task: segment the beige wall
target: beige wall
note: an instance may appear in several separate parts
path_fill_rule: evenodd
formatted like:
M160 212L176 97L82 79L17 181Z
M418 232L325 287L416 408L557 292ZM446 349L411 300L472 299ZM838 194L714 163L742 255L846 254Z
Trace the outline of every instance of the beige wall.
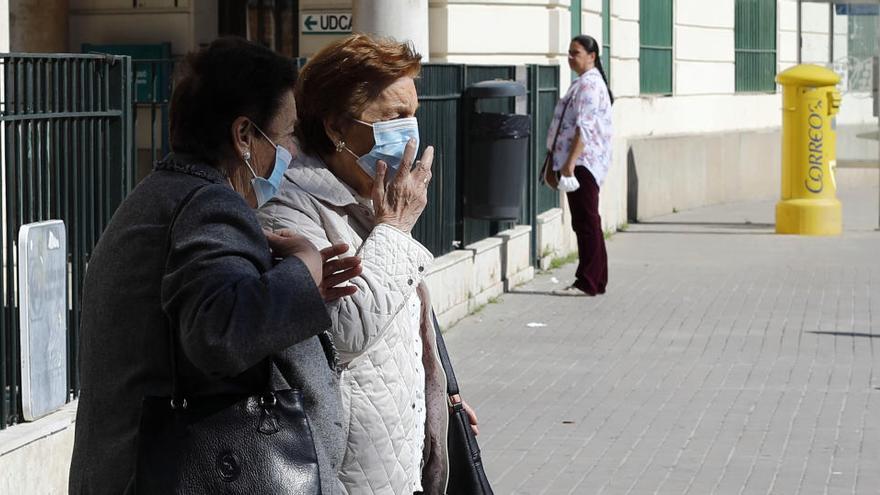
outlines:
M14 52L35 52L42 53L67 51L68 23L67 15L68 9L68 0L9 0L10 50Z

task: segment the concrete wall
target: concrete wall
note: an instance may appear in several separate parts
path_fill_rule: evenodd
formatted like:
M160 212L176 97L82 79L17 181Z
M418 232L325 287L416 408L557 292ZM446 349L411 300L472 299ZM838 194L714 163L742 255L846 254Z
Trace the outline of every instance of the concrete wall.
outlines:
M68 475L74 438L74 423L76 408L76 402L65 406L59 411L31 423L20 424L0 431L0 494L67 494Z
M69 0L70 6L69 22L70 26L69 50L78 53L83 43L108 44L148 44L164 42L171 42L173 55L181 55L211 41L217 37L218 22L216 4L203 0L178 0L176 8L174 0L139 0L136 8L130 0Z
M68 24L67 20L68 0L9 0L9 22L11 27L10 38L10 49L15 52L53 53L67 51Z
M627 156L629 220L642 220L680 210L721 203L755 199L770 199L779 197L781 189L781 133L779 129L767 129L758 131L709 133L698 136L690 135L655 137L631 140ZM838 126L838 158L878 158L877 142L858 137L862 133L877 129L870 126ZM836 169L837 188L848 188L877 183L877 170Z

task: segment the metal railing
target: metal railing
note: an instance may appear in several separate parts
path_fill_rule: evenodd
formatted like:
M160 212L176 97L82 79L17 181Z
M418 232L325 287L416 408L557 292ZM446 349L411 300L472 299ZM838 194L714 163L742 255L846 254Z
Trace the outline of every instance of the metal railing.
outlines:
M2 275L3 287L0 323L0 429L21 420L20 354L16 256L18 231L22 224L51 219L63 219L68 231L68 285L71 296L68 307L68 384L72 395L78 387L77 350L82 279L92 250L117 206L131 189L135 181L132 154L132 94L130 58L122 56L2 54L2 106L0 112L3 151L2 172Z

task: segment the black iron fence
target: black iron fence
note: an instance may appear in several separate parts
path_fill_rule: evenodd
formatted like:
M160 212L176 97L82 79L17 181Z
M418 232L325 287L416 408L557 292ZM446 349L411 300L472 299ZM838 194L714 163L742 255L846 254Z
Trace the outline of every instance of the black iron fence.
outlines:
M21 401L20 353L16 255L18 230L23 224L52 219L63 219L68 231L68 287L71 295L68 308L68 390L75 391L78 385L76 344L78 340L81 287L84 271L97 240L116 208L135 183L132 150L132 91L130 58L96 55L52 55L0 54L2 69L2 106L0 112L3 151L2 170L2 273L3 287L0 326L0 429L20 421Z

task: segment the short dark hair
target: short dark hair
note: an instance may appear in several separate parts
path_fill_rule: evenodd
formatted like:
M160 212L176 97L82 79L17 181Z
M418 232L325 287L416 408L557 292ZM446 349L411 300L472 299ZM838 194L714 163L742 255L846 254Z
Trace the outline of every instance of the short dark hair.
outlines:
M207 47L188 54L177 68L170 107L170 143L172 151L194 155L216 166L235 153L232 145L231 128L233 121L240 116L246 116L264 130L277 113L285 91L292 90L296 82L297 72L295 62L257 44L238 37L223 37L214 41Z
M335 148L326 134L323 123L325 118L336 120L346 116L356 116L387 87L401 77L417 77L421 69L421 57L409 43L399 42L389 38L376 37L364 34L353 34L328 45L312 57L301 70L295 92L298 120L295 130L300 146L307 152L329 153Z

